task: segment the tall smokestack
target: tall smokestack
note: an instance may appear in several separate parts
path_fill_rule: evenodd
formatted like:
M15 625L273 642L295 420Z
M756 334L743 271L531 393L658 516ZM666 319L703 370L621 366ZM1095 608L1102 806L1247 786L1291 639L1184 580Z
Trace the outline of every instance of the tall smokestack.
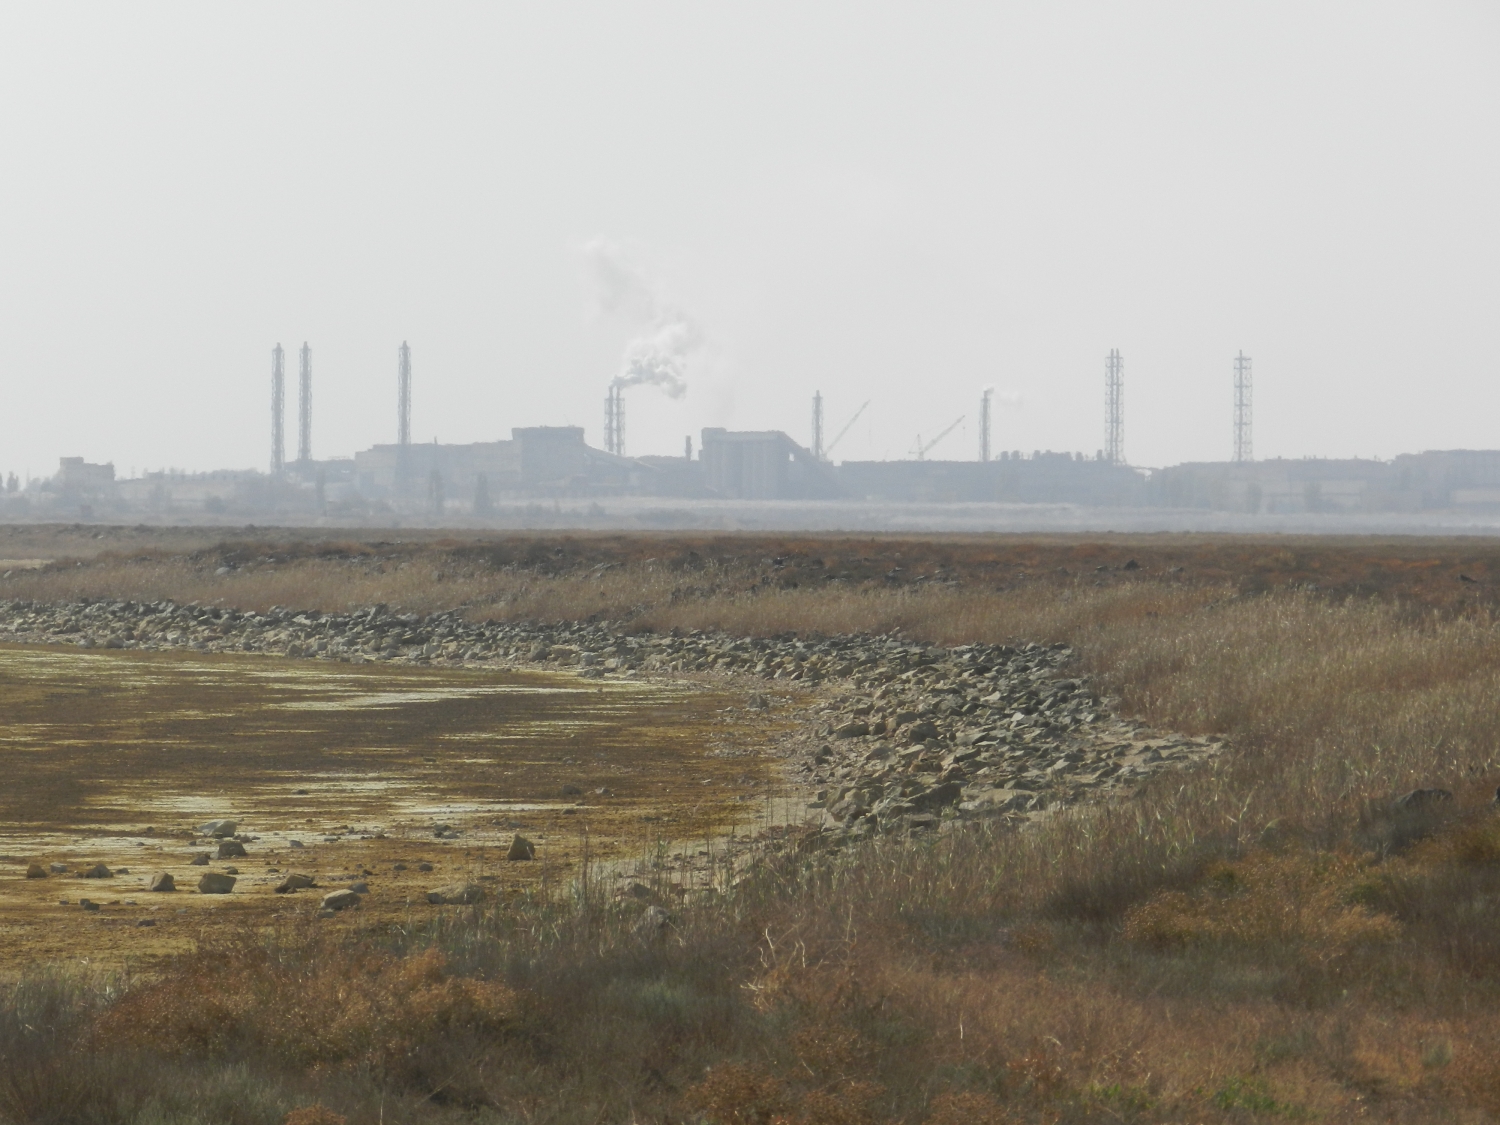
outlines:
M299 387L299 406L298 461L304 463L311 461L311 407L312 385L311 352L309 346L305 341L300 352Z
M604 439L606 452L619 456L625 456L623 393L623 386L618 380L609 385L605 407Z
M411 439L411 373L410 350L408 345L404 340L399 350L398 377L398 445L405 447L410 445Z
M272 371L271 435L272 445L270 470L273 476L281 476L284 470L284 353L282 347L279 343L273 348L272 355L273 366Z
M1124 464L1123 439L1123 359L1118 349L1112 349L1107 358L1106 367L1106 437L1104 453L1106 461L1112 464Z
M1252 423L1253 391L1251 359L1240 352L1234 362L1234 448L1233 459L1236 463L1253 461Z
M813 398L812 421L812 436L811 451L815 459L819 461L824 460L824 414L823 399L820 391L816 391Z
M989 462L991 458L991 408L993 393L993 388L985 388L982 394L979 425L979 458L981 462Z

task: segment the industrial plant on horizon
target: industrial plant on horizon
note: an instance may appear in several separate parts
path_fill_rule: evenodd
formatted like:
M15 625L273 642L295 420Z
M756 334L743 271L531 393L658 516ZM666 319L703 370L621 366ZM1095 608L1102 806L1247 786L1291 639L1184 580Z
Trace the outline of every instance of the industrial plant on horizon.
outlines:
M273 349L269 470L164 471L118 480L113 466L64 456L54 477L19 481L12 472L0 490L0 519L105 520L136 516L232 518L470 520L482 523L506 509L549 501L632 497L703 501L784 501L942 505L964 504L1073 505L1089 508L1190 509L1248 514L1391 513L1452 509L1500 513L1500 451L1447 451L1400 455L1389 462L1372 459L1253 459L1253 364L1242 352L1232 362L1232 459L1147 470L1129 466L1124 453L1124 359L1116 349L1106 355L1104 446L1096 453L992 451L993 387L982 390L978 405L978 447L973 459L938 459L929 455L966 419L962 416L931 438L918 437L909 460L833 461L832 452L871 403L864 401L825 443L825 399L814 392L808 445L781 431L703 429L696 455L689 435L679 456L625 454L625 389L654 384L675 398L682 393L679 338L638 347L606 390L603 449L590 446L579 426L517 426L508 439L459 444L415 443L411 439L412 361L406 341L397 350L397 441L374 445L350 458L314 459L312 451L312 350L305 341L298 353L296 458L286 459L285 351L279 343Z

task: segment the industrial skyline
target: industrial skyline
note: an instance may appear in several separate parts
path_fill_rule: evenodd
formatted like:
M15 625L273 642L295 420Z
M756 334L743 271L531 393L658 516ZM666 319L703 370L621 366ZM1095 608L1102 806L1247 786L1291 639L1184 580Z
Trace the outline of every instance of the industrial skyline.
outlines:
M1105 437L1098 458L1112 465L1128 465L1124 452L1124 359L1119 349L1111 349L1105 359ZM1234 463L1254 460L1251 433L1252 391L1250 358L1240 352L1234 359L1232 442ZM272 349L271 434L272 449L270 473L279 476L285 471L284 440L285 410L283 349L279 343ZM615 378L607 385L600 448L613 456L626 457L625 434L624 381ZM831 460L831 452L872 402L866 399L853 413L831 442L825 441L825 400L821 390L813 391L807 448L816 461ZM305 341L299 354L298 463L312 460L312 375L310 346ZM411 349L404 340L397 350L396 405L396 445L411 445L412 388ZM994 387L986 387L981 390L978 414L978 462L992 460ZM968 419L966 413L926 440L919 432L910 451L911 458L922 462ZM691 449L691 435L687 436L687 449ZM958 456L938 459L963 460Z
M1047 4L896 8L853 23L835 8L700 9L646 0L628 13L597 4L579 21L554 8L468 7L442 16L377 2L357 27L319 5L176 19L166 9L102 10L81 22L50 6L0 15L13 50L0 82L7 104L38 108L0 120L9 169L0 216L7 386L0 421L0 471L43 473L66 448L125 465L266 465L265 349L280 336L292 380L303 340L317 351L314 456L353 451L391 430L392 349L405 337L420 351L411 440L476 441L543 418L598 430L608 380L671 374L685 390L627 386L627 453L672 454L703 428L807 430L810 394L823 393L829 441L861 402L872 403L832 452L836 457L895 460L968 415L930 456L977 456L979 388L992 385L992 448L1100 449L1100 357L1114 346L1128 359L1126 458L1147 466L1230 456L1227 359L1240 347L1256 359L1254 457L1394 455L1404 449L1490 447L1500 406L1489 327L1499 302L1500 72L1493 64L1500 8L1372 1L1354 21L1343 8L1269 3L1182 13L1156 0L1077 15ZM298 422L287 420L285 459L299 454Z

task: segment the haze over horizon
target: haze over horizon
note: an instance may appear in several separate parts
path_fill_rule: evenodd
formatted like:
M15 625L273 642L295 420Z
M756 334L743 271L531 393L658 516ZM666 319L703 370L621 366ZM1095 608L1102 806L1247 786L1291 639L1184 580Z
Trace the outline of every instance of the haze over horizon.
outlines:
M704 426L783 430L805 443L812 391L824 393L831 433L867 398L874 403L835 453L841 459L908 457L914 441L968 415L933 457L973 458L979 391L997 387L995 449L1096 451L1102 443L1103 365L1110 347L1125 354L1126 457L1140 466L1229 457L1232 357L1254 358L1256 456L1387 456L1427 448L1500 448L1500 392L1492 330L1500 303L1500 8L1446 0L1433 3L1030 5L764 4L738 10L659 2L503 8L390 4L5 8L0 189L0 346L9 372L0 419L0 471L50 475L60 454L114 462L119 470L267 466L270 348L314 349L314 456L344 455L395 437L396 347L412 344L417 440L492 441L523 425L578 423L598 446L606 386L632 363L650 376L626 390L628 452L674 454ZM662 369L686 387L680 398L663 393Z

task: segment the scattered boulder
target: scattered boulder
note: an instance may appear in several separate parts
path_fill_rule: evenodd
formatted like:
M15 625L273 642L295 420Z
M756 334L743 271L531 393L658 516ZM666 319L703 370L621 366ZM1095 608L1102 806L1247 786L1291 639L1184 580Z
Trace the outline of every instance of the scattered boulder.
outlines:
M231 839L225 839L220 842L217 849L216 858L221 860L229 858L238 858L247 857L248 853L241 842Z
M189 865L196 866L205 866L209 864L210 860L209 854L205 852L201 852L195 854L189 861Z
M430 904L441 905L467 905L477 903L484 896L484 890L477 883L455 883L427 891L427 900Z
M25 877L29 880L32 879L44 879L48 877L48 872L38 863L32 863L28 866Z
M222 873L208 872L199 879L198 890L200 894L230 894L237 881L235 876Z
M215 819L197 827L197 831L202 835L218 839L222 839L236 835L237 824L234 820L224 819Z
M533 842L515 833L506 856L508 861L529 861L535 859L535 846Z
M80 905L83 910L87 912L98 912L101 908L100 904L86 898L80 900Z
M351 889L344 888L332 891L324 896L321 903L321 909L331 911L339 911L359 905L360 895Z
M48 865L48 869L51 874L63 874L67 872L68 868L64 863L55 862Z
M147 928L154 927L158 924L155 919L139 919L136 924L137 928Z
M159 872L152 877L149 884L149 891L154 892L176 892L174 875L167 872Z
M907 730L906 737L910 743L917 744L936 739L940 733L935 723L929 720L923 720L912 724Z
M958 781L938 785L912 797L910 802L914 809L926 811L942 807L957 802L962 795L963 787Z
M92 879L107 878L113 877L113 872L104 863L97 863L93 865L83 869L79 873L80 877Z
M288 873L274 889L275 893L282 894L292 893L301 889L312 888L316 883L312 876L301 873Z

